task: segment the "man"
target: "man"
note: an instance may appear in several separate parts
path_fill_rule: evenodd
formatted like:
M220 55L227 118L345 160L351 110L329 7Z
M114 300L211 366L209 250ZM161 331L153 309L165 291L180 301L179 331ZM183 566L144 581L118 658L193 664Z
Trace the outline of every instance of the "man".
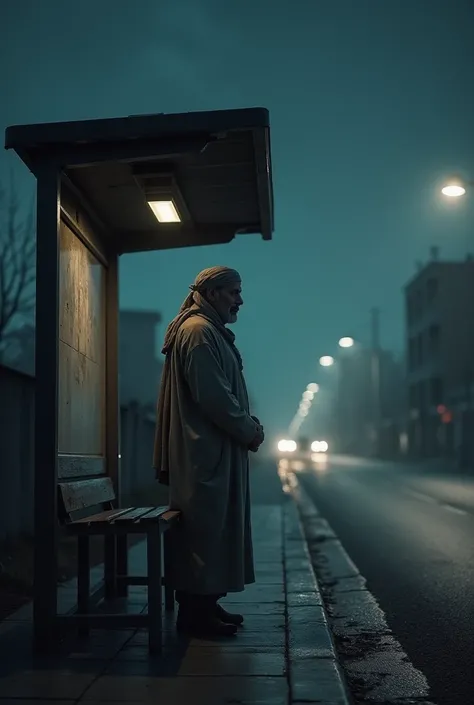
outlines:
M241 279L235 270L224 267L212 267L199 273L179 312L166 331L163 352L166 356L159 394L154 464L159 480L169 486L171 508L182 511L182 520L170 537L172 558L171 579L179 606L177 625L179 631L205 636L234 635L244 616L227 612L217 601L229 592L238 592L255 580L254 575L250 517L248 450L256 452L265 438L259 420L251 416L241 357L234 343L235 336L225 325L236 322L242 304Z

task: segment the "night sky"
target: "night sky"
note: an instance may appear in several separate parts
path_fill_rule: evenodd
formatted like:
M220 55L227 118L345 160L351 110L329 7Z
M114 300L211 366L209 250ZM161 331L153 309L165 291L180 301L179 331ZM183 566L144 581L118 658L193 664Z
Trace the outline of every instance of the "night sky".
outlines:
M373 305L381 308L382 344L399 352L403 351L403 285L415 270L415 260L427 260L430 246L439 245L441 258L460 258L474 248L474 191L458 201L448 203L438 196L438 185L453 172L474 180L474 5L472 0L291 0L164 0L81 0L3 0L0 23L0 128L13 124L122 116L129 114L190 111L260 106L270 109L276 216L274 242L265 243L257 236L241 236L229 245L123 257L121 269L121 301L124 308L158 309L166 321L173 317L196 273L204 267L223 263L241 270L245 303L236 331L255 408L272 435L286 431L307 382L319 381L318 357L335 351L340 335L351 335L365 344L369 339L369 310ZM0 153L1 172L14 164L24 199L28 198L34 182L12 153Z

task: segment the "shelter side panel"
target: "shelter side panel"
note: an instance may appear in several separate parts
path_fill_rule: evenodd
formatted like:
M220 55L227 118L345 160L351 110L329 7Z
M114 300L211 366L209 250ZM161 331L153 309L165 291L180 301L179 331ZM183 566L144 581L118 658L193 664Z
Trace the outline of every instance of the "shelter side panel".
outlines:
M104 455L105 390L105 284L106 274L105 269L65 223L61 221L60 232L60 291L59 314L59 396L58 447L59 453L78 455Z

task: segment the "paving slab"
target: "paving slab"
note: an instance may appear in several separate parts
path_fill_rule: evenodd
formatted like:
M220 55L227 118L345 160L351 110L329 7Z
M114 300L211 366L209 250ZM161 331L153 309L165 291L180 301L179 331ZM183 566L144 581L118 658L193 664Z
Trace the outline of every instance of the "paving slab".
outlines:
M257 584L248 586L243 593L229 593L227 597L222 600L222 604L249 603L253 602L258 604L284 602L285 598L284 593L284 588L283 583L279 585L263 585Z
M294 662L292 668L292 702L314 702L335 705L347 705L347 695L343 687L338 667L333 659L320 659L309 662L305 659L301 659Z
M266 653L251 651L230 652L224 647L223 649L201 648L189 649L181 663L179 671L179 676L209 676L213 675L220 676L285 676L285 655L283 649Z
M263 569L257 569L256 572L255 577L257 585L276 585L280 586L283 582L283 569L281 565L278 571L274 569L267 570Z
M245 619L244 623L239 629L238 634L242 634L246 632L259 632L263 630L270 631L277 629L279 630L285 628L285 614L279 611L267 614L263 614L257 611L258 607L254 605L254 610L244 612L245 604L236 604L231 607L242 607L242 611L245 615ZM284 603L280 606L271 604L267 606L271 608L284 608Z
M105 675L99 678L89 689L81 701L91 705L91 701L98 703L114 702L143 703L152 703L162 705L177 705L181 703L190 703L190 705L231 705L287 705L287 682L285 677L217 676L184 677L176 678L157 678L142 676L121 677Z
M0 679L0 698L5 698L78 700L84 694L87 689L97 678L97 673L94 668L90 668L90 673L78 673L73 670L56 670L50 669L40 670L23 670Z
M7 698L1 700L1 705L72 705L77 701L71 700L42 699L41 700L35 699L25 699Z
M245 624L247 625L252 621L253 616L264 615L271 615L282 616L285 612L285 601L273 602L264 602L260 603L256 602L249 602L245 603L235 602L230 602L227 604L225 599L220 601L223 606L227 605L230 611L243 614L245 618Z
M247 631L242 630L231 641L247 646L259 647L261 651L265 649L279 647L284 647L286 640L286 631L284 627L278 630ZM201 640L193 640L192 645L203 647L216 647L221 648L230 639Z
M315 580L314 576L308 572L301 573L299 572L294 572L287 575L286 581L288 593L307 593L315 590Z
M314 591L298 592L289 592L287 596L287 603L289 607L298 607L303 606L320 607L322 604L322 598L320 593L313 590Z

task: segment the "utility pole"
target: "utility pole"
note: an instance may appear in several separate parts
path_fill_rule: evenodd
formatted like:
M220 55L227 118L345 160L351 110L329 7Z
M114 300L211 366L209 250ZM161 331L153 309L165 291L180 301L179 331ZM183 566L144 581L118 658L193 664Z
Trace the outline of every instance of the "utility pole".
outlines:
M377 307L371 308L371 346L372 350L380 350L380 311Z
M380 420L381 410L380 406L381 402L380 396L381 386L380 355L380 313L379 308L375 307L371 309L371 369L372 423L372 451L375 456L380 450Z

